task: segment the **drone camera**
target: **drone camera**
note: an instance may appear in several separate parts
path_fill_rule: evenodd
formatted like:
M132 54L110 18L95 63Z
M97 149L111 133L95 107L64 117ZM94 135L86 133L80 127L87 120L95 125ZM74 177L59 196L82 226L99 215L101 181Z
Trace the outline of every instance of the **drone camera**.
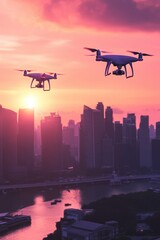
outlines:
M120 76L125 74L125 71L121 70L122 69L118 69L112 72L114 76L115 75L119 75Z
M38 88L43 88L43 84L41 83L39 83L35 86Z

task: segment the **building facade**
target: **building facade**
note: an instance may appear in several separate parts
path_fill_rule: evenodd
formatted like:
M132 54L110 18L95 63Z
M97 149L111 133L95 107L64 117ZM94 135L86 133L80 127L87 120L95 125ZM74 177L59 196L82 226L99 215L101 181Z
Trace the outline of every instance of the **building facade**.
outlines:
M62 130L61 117L55 113L51 113L51 115L46 117L42 120L41 121L41 136L42 156L42 166L45 173L51 173L55 172L60 171L63 169L62 158Z
M152 167L151 154L151 148L149 132L149 116L143 116L143 114L140 118L139 136L139 147L140 163L140 167L143 168L150 168Z
M27 175L30 175L34 168L34 109L29 109L24 108L26 109L19 109L18 120L18 162L19 170L23 172Z
M9 109L3 108L0 105L0 180L7 180L13 177L14 172L17 164L17 113Z

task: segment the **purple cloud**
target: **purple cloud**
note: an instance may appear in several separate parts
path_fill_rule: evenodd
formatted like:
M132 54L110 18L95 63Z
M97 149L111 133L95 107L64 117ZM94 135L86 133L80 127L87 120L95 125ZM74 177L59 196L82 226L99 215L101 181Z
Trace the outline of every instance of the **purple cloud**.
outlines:
M118 108L113 108L113 113L116 114L124 114L124 111Z
M136 30L145 31L160 31L160 0L76 0L72 1L68 0L44 0L39 4L42 4L42 15L45 20L51 21L60 25L67 27L76 27L80 26L106 30L119 31L117 30L130 31Z

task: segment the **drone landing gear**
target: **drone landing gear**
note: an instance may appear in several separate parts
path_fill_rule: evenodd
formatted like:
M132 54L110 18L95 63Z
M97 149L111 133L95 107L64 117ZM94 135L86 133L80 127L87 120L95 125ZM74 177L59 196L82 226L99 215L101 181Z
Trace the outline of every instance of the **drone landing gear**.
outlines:
M50 81L49 80L45 80L48 82L48 88L45 88L45 82L43 86L43 91L50 91Z
M127 72L127 68L125 64L124 66L126 78L130 78L134 76L134 72L133 68L132 63L128 63L130 67L131 71L131 75L128 75Z
M110 72L109 74L109 69L112 63L111 60L109 63L108 61L105 69L105 76L107 76L111 74Z
M33 79L32 80L30 86L30 88L43 88L43 91L50 91L50 81L48 80L43 81L45 80L42 81L39 81L39 83L34 85L35 84L33 84L35 80L37 81L39 80ZM48 83L48 88L45 87L45 81L49 82Z

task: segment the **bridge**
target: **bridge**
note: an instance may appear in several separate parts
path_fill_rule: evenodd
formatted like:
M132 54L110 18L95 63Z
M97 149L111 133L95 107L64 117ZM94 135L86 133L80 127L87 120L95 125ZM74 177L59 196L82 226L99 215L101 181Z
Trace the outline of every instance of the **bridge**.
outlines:
M52 181L47 181L35 183L31 183L15 184L6 184L0 185L0 191L14 190L19 189L39 188L51 187L58 186L70 187L73 185L89 183L104 182L110 184L118 182L121 183L138 181L143 180L160 180L160 175L132 175L130 176L108 176L88 177L83 177L65 178Z

